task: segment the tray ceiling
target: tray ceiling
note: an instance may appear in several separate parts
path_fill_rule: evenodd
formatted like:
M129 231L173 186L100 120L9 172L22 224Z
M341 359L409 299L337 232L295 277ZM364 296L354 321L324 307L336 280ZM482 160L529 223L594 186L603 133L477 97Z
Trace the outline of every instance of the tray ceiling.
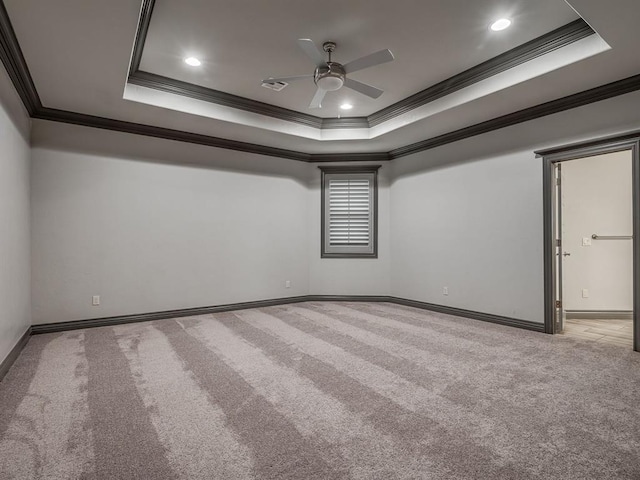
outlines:
M321 2L288 0L216 2L205 0L156 0L140 64L140 70L321 117L336 117L344 113L338 107L346 101L354 106L348 116L366 116L509 50L580 18L564 1L548 0L505 2L501 0L452 0L445 2L402 0L391 2L384 0L329 0ZM386 92L378 99L374 100L345 88L327 95L322 109L311 110L307 107L316 89L312 79L294 82L278 93L260 86L260 79L271 77L313 73L314 66L295 43L298 38L310 38L320 45L327 40L338 43L333 59L342 63L385 48L393 52L396 61L352 74L354 79L377 86ZM513 18L513 27L500 32L489 31L491 21L502 17ZM200 68L190 67L182 61L191 55L203 61Z
M640 4L634 0L617 0L614 10L599 0L477 1L383 1L323 2L322 10L314 0L275 0L267 2L204 0L145 0L67 0L61 3L38 0L4 0L9 23L25 65L16 69L24 82L31 79L41 102L33 118L65 121L233 148L258 151L262 148L303 152L289 157L309 158L308 154L348 154L352 157L369 152L409 151L407 144L438 144L432 138L464 138L464 132L483 132L485 122L499 128L509 122L492 120L523 111L515 116L521 121L639 89L640 58L636 52L640 39L635 20L640 14ZM354 74L354 78L386 89L381 99L373 101L349 91L354 108L349 114L359 122L414 95L578 19L587 23L596 33L456 91L411 108L377 124L323 127L337 121L336 104L344 99L342 90L329 97L321 112L306 109L314 90L313 84L292 84L277 93L259 86L262 76L306 73L313 66L295 44L297 38L308 37L319 43L329 39L339 43L335 59L346 61L385 47L394 51L396 61ZM143 5L154 4L138 70L206 92L215 91L319 122L322 126L306 125L260 111L238 108L171 88L160 89L129 82L129 70ZM515 20L511 29L496 34L487 30L491 20L505 15ZM200 71L190 70L182 61L185 55L199 55L204 62ZM581 92L577 101L562 99ZM597 94L586 92L600 86Z

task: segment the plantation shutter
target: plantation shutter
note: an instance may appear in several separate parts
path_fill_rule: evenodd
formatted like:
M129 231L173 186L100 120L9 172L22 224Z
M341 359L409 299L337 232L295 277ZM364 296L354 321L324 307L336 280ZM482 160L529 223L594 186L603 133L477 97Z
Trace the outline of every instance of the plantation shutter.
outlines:
M377 167L359 170L323 167L322 192L323 215L322 220L322 257L377 257L376 238L376 221Z
M371 225L371 206L370 197L371 187L369 178L353 178L347 179L335 178L329 180L329 246L345 246L350 245L365 246L370 243Z

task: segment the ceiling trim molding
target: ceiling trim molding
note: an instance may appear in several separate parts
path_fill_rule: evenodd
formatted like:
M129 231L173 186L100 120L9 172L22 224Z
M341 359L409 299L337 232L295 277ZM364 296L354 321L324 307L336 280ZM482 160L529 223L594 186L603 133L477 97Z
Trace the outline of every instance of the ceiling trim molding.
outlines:
M314 163L343 162L347 161L350 162L386 162L391 160L390 154L386 152L371 152L369 153L350 153L342 154L344 153L324 154L312 154L310 161ZM353 167L357 169L362 167ZM324 166L319 168L325 168Z
M156 0L144 0L138 25L128 81L132 84L242 110L319 129L341 129L370 128L381 124L429 103L486 79L595 34L594 30L581 18L497 56L365 117L323 118L194 84L139 70L141 60Z
M576 42L596 33L584 20L579 19L519 46L430 87L392 105L372 114L367 118L370 126L376 126L429 103L486 79Z
M568 110L629 93L640 90L640 74L631 77L565 97L534 106L451 132L395 149L389 152L392 159L398 158L441 146L475 136Z
M599 138L594 140L590 140L567 144L541 150L535 151L536 157L555 157L558 155L564 155L568 152L577 152L581 155L588 156L587 154L600 155L599 149L604 145L606 149L611 150L611 146L615 143L622 144L622 149L627 149L629 142L640 141L640 130L637 130Z
M129 72L129 76L133 75L134 73L138 71L142 57L144 46L148 32L153 11L155 4L155 0L143 0L133 49Z
M128 83L168 93L182 96L244 111L254 113L319 129L322 128L322 118L317 117L239 96L220 91L214 90L194 84L177 80L151 73L138 70L129 76Z
M171 140L313 163L338 162L388 161L531 120L640 90L640 74L552 101L418 142L386 152L374 152L314 154L243 142L183 131L72 112L43 106L23 55L7 12L3 0L0 0L0 58L27 111L32 118L110 130ZM153 0L145 0L145 5L153 3Z
M121 132L213 147L281 158L311 163L338 162L387 161L391 160L389 153L383 152L361 153L311 154L298 151L272 147L177 130L90 115L45 107L41 107L32 118Z
M43 107L35 113L34 118L58 122L147 136L220 148L307 162L312 161L312 155L302 152L232 140L200 134L136 123L89 115L68 111Z
M43 106L38 94L10 20L5 6L4 1L0 1L0 58L29 115L33 116L36 111Z

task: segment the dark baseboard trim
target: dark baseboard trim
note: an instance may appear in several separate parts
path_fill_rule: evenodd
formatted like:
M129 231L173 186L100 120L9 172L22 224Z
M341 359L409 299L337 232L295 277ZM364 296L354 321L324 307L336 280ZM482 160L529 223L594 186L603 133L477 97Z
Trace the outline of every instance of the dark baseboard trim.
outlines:
M28 342L32 332L30 326L20 338L16 344L6 357L0 364L0 383L5 376Z
M326 302L391 302L391 297L380 295L308 295L304 301Z
M495 315L433 304L390 296L372 295L302 295L304 296L289 297L214 306L174 310L150 313L110 317L35 325L32 326L30 331L32 335L58 332L78 329L100 327L184 317L248 309L315 301L340 302L385 302L418 308L425 310L483 321L540 332L544 332L544 325L533 322Z
M544 324L508 317L456 308L396 297L389 297L388 301L396 304L413 307L435 312L487 322L539 332L544 332Z
M586 319L609 320L633 320L633 311L600 311L590 310L580 311L577 310L573 311L566 311L566 319Z
M307 301L308 296L298 296L296 297L290 297L238 303L215 306L190 308L149 313L109 317L83 320L77 320L65 322L34 325L32 327L32 334L40 334L87 328L99 327L158 320L216 313L254 308L259 308L296 303Z

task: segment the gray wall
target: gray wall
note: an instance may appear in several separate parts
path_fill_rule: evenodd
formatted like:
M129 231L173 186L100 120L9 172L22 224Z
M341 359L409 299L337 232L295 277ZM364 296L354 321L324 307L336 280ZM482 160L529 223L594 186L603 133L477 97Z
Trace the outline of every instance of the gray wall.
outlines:
M298 162L86 128L36 121L33 133L34 138L32 183L33 255L33 311L35 324L223 304L308 294L309 272L307 218L308 180L309 166ZM91 306L92 295L101 295L101 306ZM291 288L284 288L287 280L291 281Z
M383 167L380 174L379 259L352 260L320 259L320 176L316 165L36 120L33 131L32 216L34 324L310 294L385 294L538 322L543 322L542 201L541 159L535 159L534 150L640 128L637 118L640 93L634 93L405 157ZM91 307L91 295L102 296L102 306ZM293 282L290 289L283 287L286 280ZM441 294L445 285L450 295Z
M542 206L541 163L533 160L530 150L458 165L436 168L395 179L392 189L392 227L393 287L395 296L482 312L541 322L543 318L542 277ZM448 295L443 295L444 287L448 287Z
M27 115L3 68L0 68L0 264L0 362L2 362L31 324L30 297L30 235L29 212L29 178L30 158L29 135L30 123Z
M640 103L640 93L634 93L496 131L399 159L393 162L391 177L391 293L399 297L543 323L543 242L542 161L534 156L534 150L600 137L640 128L636 113ZM446 285L450 295L442 295Z

